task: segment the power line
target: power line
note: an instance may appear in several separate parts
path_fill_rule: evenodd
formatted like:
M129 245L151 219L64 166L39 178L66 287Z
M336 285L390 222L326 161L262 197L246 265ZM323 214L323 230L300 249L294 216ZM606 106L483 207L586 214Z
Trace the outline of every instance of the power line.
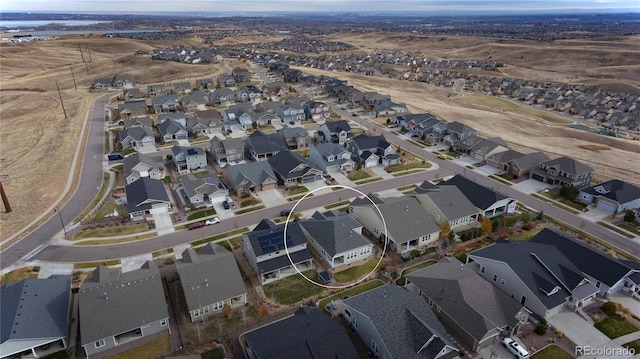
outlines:
M68 119L65 107L64 106L63 100L61 94L58 84L57 80L56 82L56 86L62 107L65 118L66 119Z
M75 89L77 90L77 86L75 78L72 67L70 64L69 66L72 77Z

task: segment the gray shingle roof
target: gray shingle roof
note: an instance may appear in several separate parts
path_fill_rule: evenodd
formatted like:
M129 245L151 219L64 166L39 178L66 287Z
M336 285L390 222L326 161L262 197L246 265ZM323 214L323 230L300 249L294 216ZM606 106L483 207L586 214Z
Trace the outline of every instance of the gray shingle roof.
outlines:
M26 279L16 283L8 283L0 286L0 312L1 316L0 327L1 344L11 340L66 338L67 332L71 293L71 276L65 275L55 275L45 279Z
M579 175L583 173L592 172L593 168L582 163L574 159L567 157L564 156L541 163L547 166L552 166L558 169L563 172L568 173L575 175Z
M422 291L424 295L433 301L450 317L461 327L471 334L475 340L479 341L491 330L495 328L515 327L518 321L515 316L523 306L498 288L482 278L477 273L454 258L445 257L438 263L407 275L407 279Z
M545 153L541 152L536 152L534 153L529 153L517 158L513 159L514 162L518 167L523 168L536 167L541 163L549 159L549 158Z
M349 213L343 213L339 215L323 215L318 212L313 214L313 219L305 220L300 222L303 229L320 244L331 257L341 253L372 244L363 237L361 233L355 230L362 227Z
M352 139L352 145L359 151L363 151L368 150L381 156L385 149L392 145L381 135L375 136L371 136L364 134L360 134Z
M163 167L162 163L157 162L146 155L138 152L136 152L124 158L123 164L123 169L125 178L129 176L135 166L141 163L147 164L150 167L158 169L162 169Z
M257 358L266 359L355 359L360 358L349 338L344 327L324 314L317 308L303 307L296 311L293 316L288 317L265 326L251 331L244 335L248 345Z
M243 234L243 236L249 239L251 246L256 257L261 255L279 251L284 251L285 247L284 240L284 231L285 223L274 225L269 229L264 229L256 230ZM289 248L306 243L306 240L298 222L292 222L287 225L287 235L288 239L287 246ZM261 245L261 241L269 242L273 246L265 246Z
M260 131L255 131L250 135L246 141L247 145L251 147L258 154L263 154L276 152L286 150L287 148L286 144L283 139L282 136L276 133L269 134L265 134Z
M132 137L131 138L137 141L141 141L144 137L154 137L151 128L147 127L138 126L134 126L127 129L122 130L119 134L119 139L121 142L128 137Z
M173 135L177 133L178 131L182 130L186 130L182 124L176 120L172 119L168 119L161 123L157 126L158 130L162 136L169 135Z
M384 285L344 300L344 305L361 313L370 319L393 358L411 359L416 358L435 358L434 353L439 353L447 345L455 349L447 333L435 315L428 307L421 297L402 288L394 285ZM432 336L436 336L442 340L433 340L427 347L423 348ZM452 355L441 358L454 358L457 353L452 351Z
M440 191L434 191L417 194L417 196L428 196L446 217L448 220L454 220L478 213L477 209L471 201L455 186L439 186Z
M187 174L180 176L180 181L183 186L185 192L190 198L198 194L204 194L211 195L219 191L225 191L226 187L222 183L217 176L211 175L201 178L197 178L192 174Z
M191 252L188 257L183 254L183 258L175 262L189 311L202 307L209 304L219 302L245 294L246 290L241 274L233 254L219 245L209 243L197 252L192 248L186 249L184 253Z
M613 200L620 204L624 204L636 200L640 197L640 188L620 180L611 180L580 190L583 192L596 196L601 196Z
M170 200L164 186L164 183L160 180L152 179L148 177L143 177L124 187L127 199L127 208L130 213L151 209L152 207L152 203L142 203L146 201L170 203Z
M328 129L330 133L338 133L342 131L349 132L351 131L351 128L348 122L344 120L338 120L340 121L335 121L327 122L324 124Z
M223 171L228 171L230 176L233 180L235 185L237 186L245 179L252 183L254 185L259 185L269 178L277 179L269 163L265 161L259 161L257 162L252 162L236 165L232 165L225 167Z
M284 179L291 178L296 178L304 176L305 174L314 169L318 171L322 171L317 168L308 161L296 153L287 150L278 152L277 154L268 159L268 162L274 170L274 172Z
M122 333L169 317L166 301L159 270L156 264L148 260L140 269L120 274L116 272L109 272L107 267L98 267L94 272L92 278L85 280L79 291L79 313L81 345L92 343L98 340Z
M525 155L517 151L511 149L506 151L497 153L490 156L488 159L491 160L504 163L517 158L520 158Z
M438 183L438 186L454 186L460 190L473 205L480 209L485 210L497 202L508 197L485 186L483 186L460 175L456 175L448 180Z

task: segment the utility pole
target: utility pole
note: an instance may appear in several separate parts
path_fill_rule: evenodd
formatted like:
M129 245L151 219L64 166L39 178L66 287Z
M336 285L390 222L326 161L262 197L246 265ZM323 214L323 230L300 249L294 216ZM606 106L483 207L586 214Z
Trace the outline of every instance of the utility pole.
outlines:
M82 50L81 45L78 45L82 60L83 63L86 63L84 55Z
M5 213L9 213L12 212L12 209L7 196L5 192L1 181L0 184L0 195L2 199L3 204L5 209Z
M88 62L92 62L90 51L91 50L87 48L88 60Z
M69 66L73 81L75 89L77 90L77 86L74 74L72 68L71 63Z
M62 108L64 113L65 119L68 119L65 107L64 106L63 100L61 94L58 84L57 80L56 82L56 86L60 100Z
M64 234L64 238L67 239L67 231L63 220L61 214L60 209L56 206L54 210L58 215L60 220L61 224Z

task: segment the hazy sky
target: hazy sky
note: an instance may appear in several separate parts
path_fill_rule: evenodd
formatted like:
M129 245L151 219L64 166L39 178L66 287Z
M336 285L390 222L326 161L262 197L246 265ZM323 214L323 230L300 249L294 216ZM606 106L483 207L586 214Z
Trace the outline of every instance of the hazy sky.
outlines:
M479 11L488 12L497 10L504 11L535 11L572 9L593 10L621 10L640 11L640 0L541 0L537 1L507 0L363 0L201 0L75 0L1 0L0 11L72 11L144 12L167 11L200 11L207 12L230 11L234 12L259 11L417 11Z

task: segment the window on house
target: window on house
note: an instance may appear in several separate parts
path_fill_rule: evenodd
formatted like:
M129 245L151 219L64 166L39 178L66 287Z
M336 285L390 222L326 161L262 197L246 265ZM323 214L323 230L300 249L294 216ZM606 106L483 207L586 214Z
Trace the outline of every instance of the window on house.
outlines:
M100 340L95 342L94 344L95 348L99 348L105 346L106 344L105 340L103 339Z
M377 343L374 341L372 341L372 348L377 355L379 353L379 349Z
M504 285L502 286L506 285L506 280L505 279L501 279L501 285Z
M166 326L168 324L168 320L167 319L163 319L160 321L160 325L162 326Z
M595 287L596 286L598 288L600 288L601 284L601 282L600 281L596 281Z
M497 274L494 274L493 276L493 280L494 282L497 281L498 278Z
M483 266L481 266L481 273L485 273L486 268Z
M213 309L215 310L219 310L223 308L224 306L224 301L222 301L220 302L214 303L213 305Z

